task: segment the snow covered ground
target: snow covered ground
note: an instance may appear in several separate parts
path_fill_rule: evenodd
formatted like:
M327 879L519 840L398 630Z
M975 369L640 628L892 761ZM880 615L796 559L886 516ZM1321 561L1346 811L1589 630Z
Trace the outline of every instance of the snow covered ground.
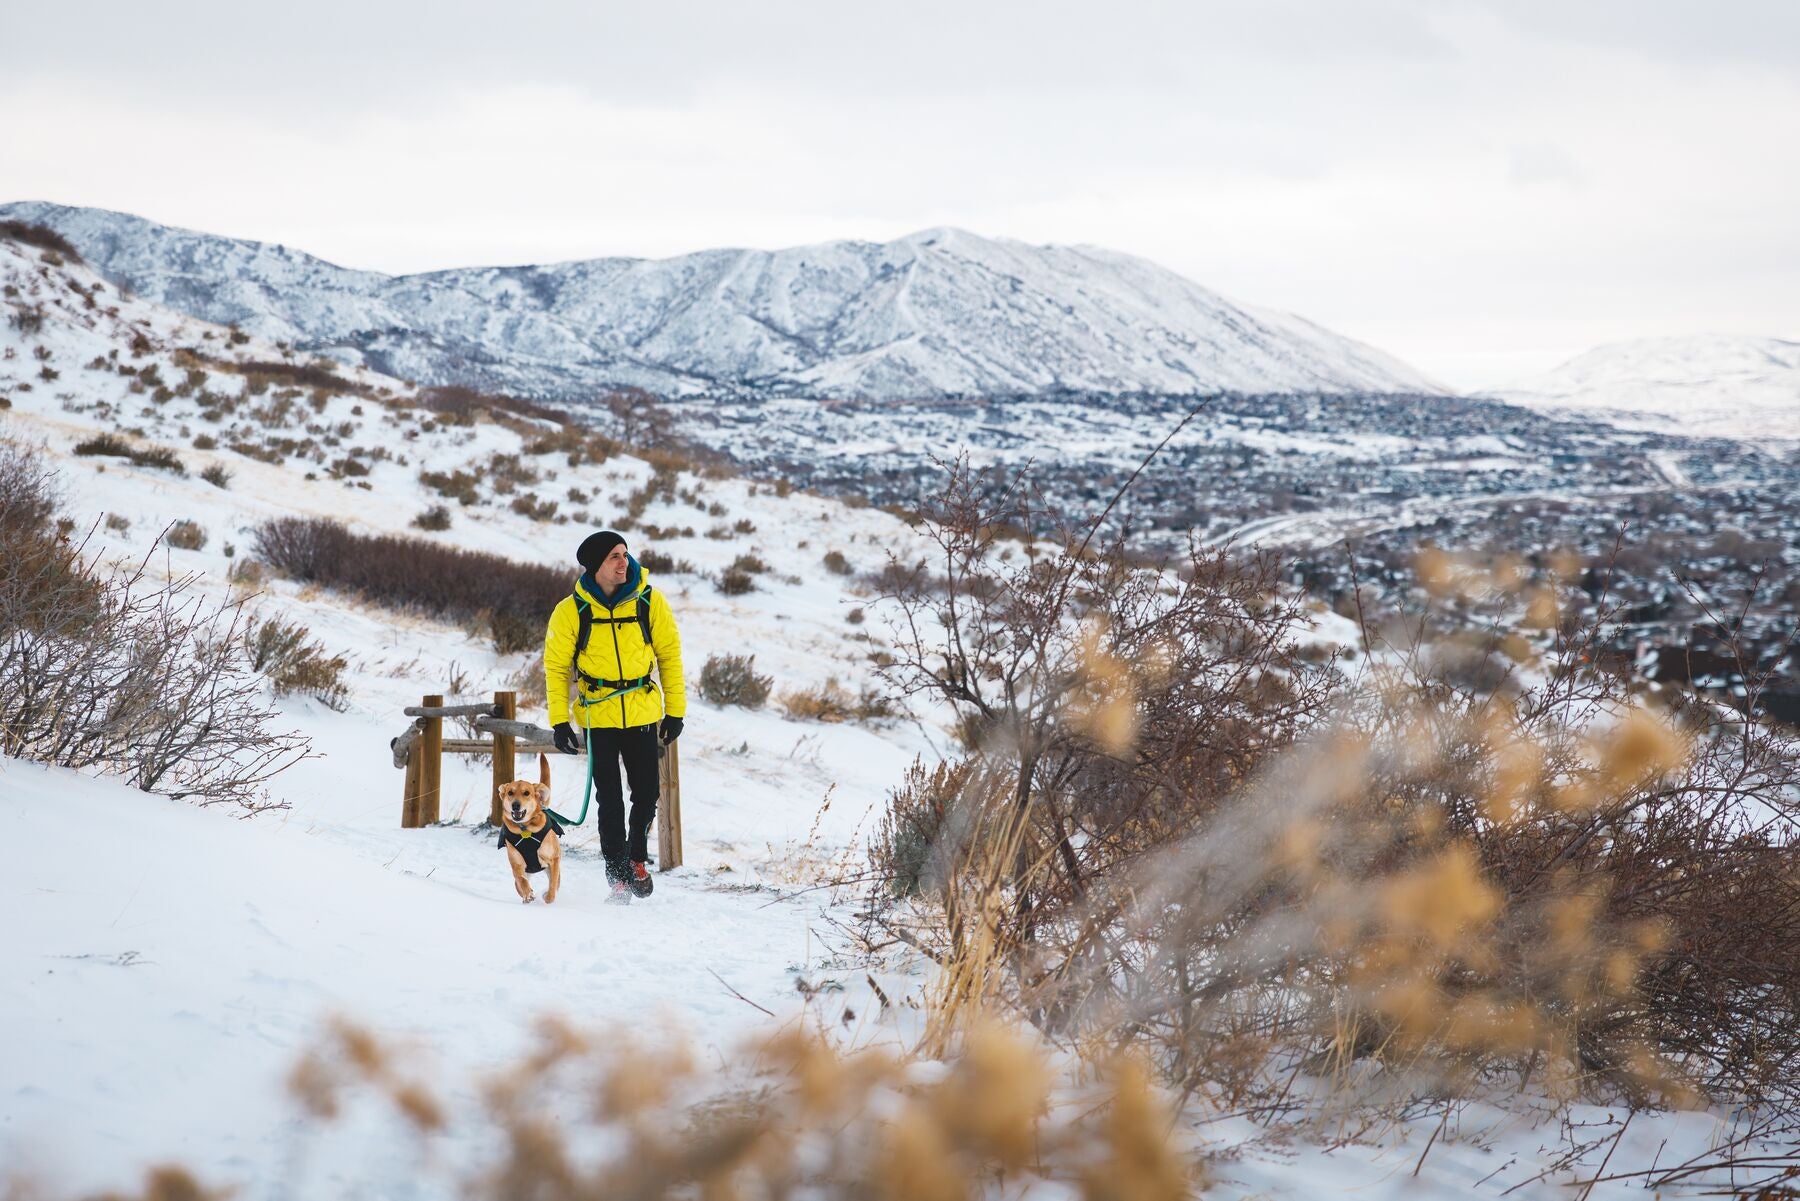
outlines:
M429 691L483 698L529 665L459 628L368 607L319 589L274 580L252 606L303 622L330 651L349 658L350 705L341 713L300 697L279 702L283 720L313 739L316 754L274 780L273 796L288 807L255 817L171 802L111 780L0 759L0 815L17 833L0 852L0 1019L13 1034L0 1060L0 1174L31 1173L59 1191L128 1187L147 1164L176 1160L251 1197L441 1197L458 1157L472 1153L478 1080L532 1045L534 1015L554 1011L624 1041L669 1021L720 1054L752 1033L855 1009L850 1041L904 1040L907 1007L927 978L915 960L870 965L848 957L834 925L855 898L811 888L823 863L852 858L867 838L880 800L911 760L947 744L932 721L834 727L708 704L694 692L682 748L686 867L660 876L655 897L627 908L604 906L593 824L570 837L563 895L554 907L518 904L502 856L482 827L488 769L448 758L440 827L399 830L401 779L387 751L405 707ZM537 523L491 498L455 513L450 532L419 534L409 523L429 503L417 472L475 465L520 446L517 432L494 424L433 427L376 402L337 395L299 420L341 433L324 458L379 442L408 459L371 461L369 476L337 479L296 453L282 466L191 442L227 428L200 415L205 395L242 386L229 371L161 402L100 361L159 362L164 379L181 380L177 349L272 360L281 350L109 292L95 296L93 276L0 241L10 311L41 304L43 328L0 327L0 433L42 443L63 471L68 511L110 556L139 557L172 520L193 520L209 533L204 549L154 551L153 571L196 574L218 599L260 520L282 514L333 516L364 532L401 532L561 565L593 523ZM913 548L904 525L887 514L731 479L681 479L757 531L733 540L674 534L656 547L699 568L658 578L679 617L691 675L715 652L750 652L785 687L867 679L870 626L845 620L866 599L859 584L820 563L835 548L864 573ZM1528 1097L1508 1107L1474 1105L1336 1139L1270 1140L1247 1119L1190 1114L1191 1138L1213 1158L1214 1196L1494 1196L1537 1175L1559 1151L1562 1128ZM404 1040L453 1099L453 1124L429 1163L394 1145L391 1125L368 1118L319 1135L284 1096L283 1076L336 1012ZM1639 1116L1621 1153L1639 1164L1701 1151L1723 1126L1716 1114ZM545 457L547 495L586 486L601 514L650 475L650 465L627 457L569 474ZM122 428L178 450L190 475L68 454L80 438ZM772 565L756 593L726 598L706 576L752 548ZM655 500L640 523L702 530L720 520L688 501ZM556 762L556 807L578 810L581 779L571 760ZM1565 1196L1568 1172L1524 1186L1514 1196ZM880 1019L864 975L871 969L899 1007ZM359 373L357 384L405 396L404 384ZM197 476L213 463L233 473L223 490ZM1602 1133L1623 1115L1577 1108ZM1595 1198L1642 1195L1623 1182L1594 1189ZM800 979L829 990L807 1003L796 988Z

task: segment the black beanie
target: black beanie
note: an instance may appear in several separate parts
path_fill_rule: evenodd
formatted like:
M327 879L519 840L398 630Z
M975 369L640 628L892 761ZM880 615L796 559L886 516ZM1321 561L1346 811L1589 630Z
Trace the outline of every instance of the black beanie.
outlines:
M619 533L609 530L602 530L588 536L579 546L576 557L579 564L586 572L594 572L614 548L627 540Z

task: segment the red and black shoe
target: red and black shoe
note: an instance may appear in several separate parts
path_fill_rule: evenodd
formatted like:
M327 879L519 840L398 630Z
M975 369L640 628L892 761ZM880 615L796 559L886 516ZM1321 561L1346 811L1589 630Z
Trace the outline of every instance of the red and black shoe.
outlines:
M640 898L650 896L654 888L654 881L645 861L632 861L630 866L629 887L632 894Z
M632 899L632 889L625 880L614 880L611 884L610 894L606 899L608 904L629 904Z

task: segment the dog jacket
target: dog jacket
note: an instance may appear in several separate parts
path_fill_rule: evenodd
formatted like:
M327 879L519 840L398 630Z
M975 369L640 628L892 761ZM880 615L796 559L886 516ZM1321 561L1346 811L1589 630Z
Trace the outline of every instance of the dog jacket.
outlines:
M503 825L497 846L504 847L509 845L518 850L524 860L526 873L535 873L545 870L539 859L539 855L542 839L546 831L553 831L560 836L565 831L557 821L546 814L546 825L535 833L525 831L515 834Z

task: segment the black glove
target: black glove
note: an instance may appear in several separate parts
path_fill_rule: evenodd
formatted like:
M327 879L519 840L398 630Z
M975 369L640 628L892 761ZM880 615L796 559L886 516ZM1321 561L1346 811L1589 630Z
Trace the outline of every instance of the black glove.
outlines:
M557 750L565 754L577 754L581 753L580 743L570 723L564 722L555 724L553 740Z
M683 717L665 716L662 720L660 730L660 738L662 743L666 745L674 742L682 732L684 724Z

